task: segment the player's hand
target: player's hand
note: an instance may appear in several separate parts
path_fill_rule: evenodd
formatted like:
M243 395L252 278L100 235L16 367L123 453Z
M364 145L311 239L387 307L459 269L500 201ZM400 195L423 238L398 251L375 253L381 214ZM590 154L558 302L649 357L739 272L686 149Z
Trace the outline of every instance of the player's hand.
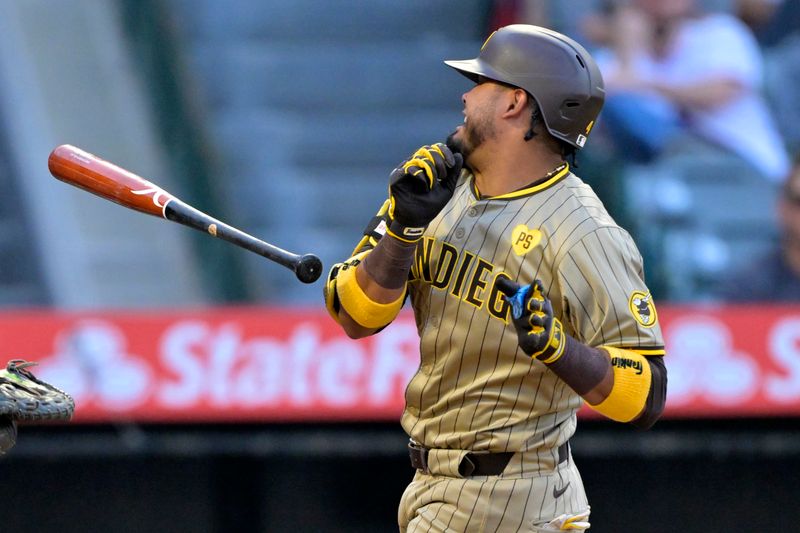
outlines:
M497 279L497 286L504 295L504 299L511 305L512 318L518 337L519 344L523 351L532 357L548 364L556 361L563 353L566 341L561 322L553 316L553 311L551 303L544 295L541 281L537 279L532 284L522 287L510 280L502 277Z
M444 144L438 143L430 146L424 146L415 152L409 160L405 161L390 174L390 204L388 212L390 218L389 233L406 242L414 242L420 239L425 229L452 197L463 163L463 156L459 153L454 153Z

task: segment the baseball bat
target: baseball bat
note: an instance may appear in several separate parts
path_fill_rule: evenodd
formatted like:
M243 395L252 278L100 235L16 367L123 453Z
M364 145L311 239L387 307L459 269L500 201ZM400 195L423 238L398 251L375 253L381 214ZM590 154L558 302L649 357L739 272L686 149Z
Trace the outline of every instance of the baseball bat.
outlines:
M256 238L236 228L226 224L187 204L151 182L131 172L71 145L65 144L57 147L49 154L48 167L52 175L57 179L128 208L185 225L237 245L293 270L298 279L305 283L312 283L320 277L322 270L322 263L316 255L310 254L300 255L292 253Z

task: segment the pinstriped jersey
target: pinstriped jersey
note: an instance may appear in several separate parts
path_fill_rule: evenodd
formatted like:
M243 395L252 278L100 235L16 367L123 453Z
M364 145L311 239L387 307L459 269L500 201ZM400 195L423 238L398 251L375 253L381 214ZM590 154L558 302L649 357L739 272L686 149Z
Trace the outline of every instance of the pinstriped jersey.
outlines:
M451 200L429 226L417 248L408 285L420 338L421 365L407 386L402 426L413 439L429 447L489 451L548 451L566 441L575 432L575 415L583 400L543 364L530 358L520 349L508 306L494 283L502 275L524 286L539 278L565 331L586 345L623 347L648 355L664 355L663 342L656 312L643 278L642 259L629 234L613 221L591 188L570 172L566 163L536 185L497 197L481 197L468 170L463 171Z

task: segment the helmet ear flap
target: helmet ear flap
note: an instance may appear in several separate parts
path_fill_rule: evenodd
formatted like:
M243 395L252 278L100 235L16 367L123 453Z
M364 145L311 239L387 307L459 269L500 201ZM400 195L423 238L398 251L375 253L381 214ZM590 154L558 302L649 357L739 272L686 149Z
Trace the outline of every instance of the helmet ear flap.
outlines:
M581 102L573 99L569 99L563 101L560 107L559 111L562 118L566 120L575 120L580 113L581 110L577 109L581 106Z

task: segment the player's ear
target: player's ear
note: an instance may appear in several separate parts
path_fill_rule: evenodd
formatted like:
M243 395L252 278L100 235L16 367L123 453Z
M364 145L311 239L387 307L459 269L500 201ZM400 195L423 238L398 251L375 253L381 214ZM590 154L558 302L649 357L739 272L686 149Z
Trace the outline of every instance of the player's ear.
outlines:
M509 92L506 102L506 107L503 114L504 118L513 118L518 115L525 114L527 115L527 111L529 103L529 96L527 92L522 89L517 88Z

